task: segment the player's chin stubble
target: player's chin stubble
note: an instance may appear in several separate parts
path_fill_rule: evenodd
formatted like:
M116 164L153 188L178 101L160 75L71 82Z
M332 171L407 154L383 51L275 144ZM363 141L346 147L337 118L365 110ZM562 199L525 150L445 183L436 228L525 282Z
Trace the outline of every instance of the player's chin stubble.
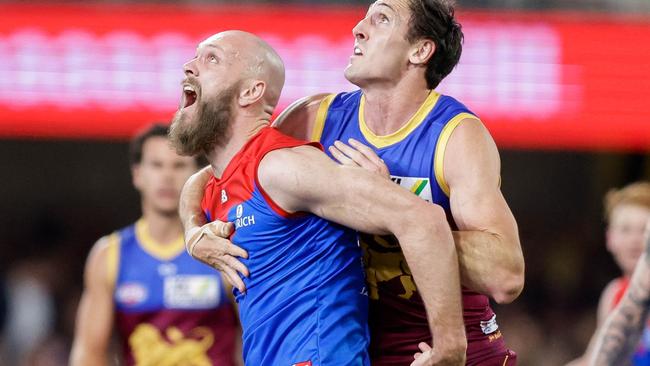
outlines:
M217 146L224 146L230 136L230 121L232 114L232 103L237 90L234 86L225 90L212 101L203 102L199 102L198 110L193 118L184 113L180 110L176 112L169 130L169 138L172 145L179 155L195 156L199 154L207 154Z

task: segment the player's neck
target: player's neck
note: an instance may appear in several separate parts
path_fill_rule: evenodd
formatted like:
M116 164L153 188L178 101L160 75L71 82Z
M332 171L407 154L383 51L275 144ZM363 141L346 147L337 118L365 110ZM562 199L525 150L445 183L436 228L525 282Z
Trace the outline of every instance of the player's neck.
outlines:
M215 177L220 178L228 165L232 159L252 137L256 135L261 129L270 125L270 114L269 116L243 117L233 122L232 127L232 134L227 143L223 146L216 146L211 153L206 156L213 169L213 173Z
M365 100L364 119L367 126L372 132L379 136L389 135L397 131L406 124L417 111L425 101L431 91L426 87L426 83L420 82L413 83L407 82L399 82L401 83L387 87L383 85L379 87L371 86L362 88Z
M146 228L150 237L158 243L165 245L173 243L183 234L183 228L179 216L176 214L168 214L157 212L152 209L143 208L143 218L146 224Z

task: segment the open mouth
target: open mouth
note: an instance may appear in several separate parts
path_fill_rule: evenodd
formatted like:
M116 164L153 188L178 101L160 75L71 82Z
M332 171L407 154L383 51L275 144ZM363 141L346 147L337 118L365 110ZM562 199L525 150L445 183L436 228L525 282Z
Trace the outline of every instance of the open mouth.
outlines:
M183 92L181 104L181 109L187 108L195 103L197 99L197 94L193 86L189 85L190 84L187 84L183 85Z
M363 53L361 49L359 48L361 47L355 46L353 51L353 55L355 56L359 56L363 55Z

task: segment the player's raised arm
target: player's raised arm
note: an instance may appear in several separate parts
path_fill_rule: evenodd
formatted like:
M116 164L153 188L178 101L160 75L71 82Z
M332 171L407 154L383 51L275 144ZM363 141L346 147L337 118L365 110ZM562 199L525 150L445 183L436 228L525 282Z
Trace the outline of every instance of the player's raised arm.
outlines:
M337 165L319 150L309 146L278 150L269 153L260 163L258 177L260 185L278 205L289 212L308 211L324 218L363 232L379 234L393 233L399 241L426 307L430 328L434 338L433 353L443 361L437 364L463 364L465 355L466 341L461 313L460 288L457 258L450 229L442 208L428 203L389 181L360 168Z
M517 223L500 190L500 160L497 148L489 133L478 119L468 118L461 122L452 133L444 153L443 175L449 189L451 210L454 219L460 231L454 233L460 264L461 282L471 289L490 296L499 303L507 303L513 301L523 289L524 277L524 261L518 234Z
M76 320L75 334L70 359L70 366L99 365L97 366L107 365L107 352L112 331L114 314L113 291L114 284L111 278L111 267L116 267L111 264L109 251L116 248L109 247L117 243L111 243L107 237L101 239L95 244L87 260L84 277L85 287L80 302Z

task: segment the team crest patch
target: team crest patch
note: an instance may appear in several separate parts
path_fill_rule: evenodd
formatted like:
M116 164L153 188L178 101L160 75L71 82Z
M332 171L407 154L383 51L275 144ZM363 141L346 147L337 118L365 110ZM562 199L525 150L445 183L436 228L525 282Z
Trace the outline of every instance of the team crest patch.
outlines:
M177 275L164 278L164 303L167 308L186 309L204 309L216 307L220 301L219 283L216 277L207 275Z
M146 301L148 295L148 291L146 287L140 283L136 282L130 282L119 285L116 291L116 301L126 306L131 307L136 306Z

